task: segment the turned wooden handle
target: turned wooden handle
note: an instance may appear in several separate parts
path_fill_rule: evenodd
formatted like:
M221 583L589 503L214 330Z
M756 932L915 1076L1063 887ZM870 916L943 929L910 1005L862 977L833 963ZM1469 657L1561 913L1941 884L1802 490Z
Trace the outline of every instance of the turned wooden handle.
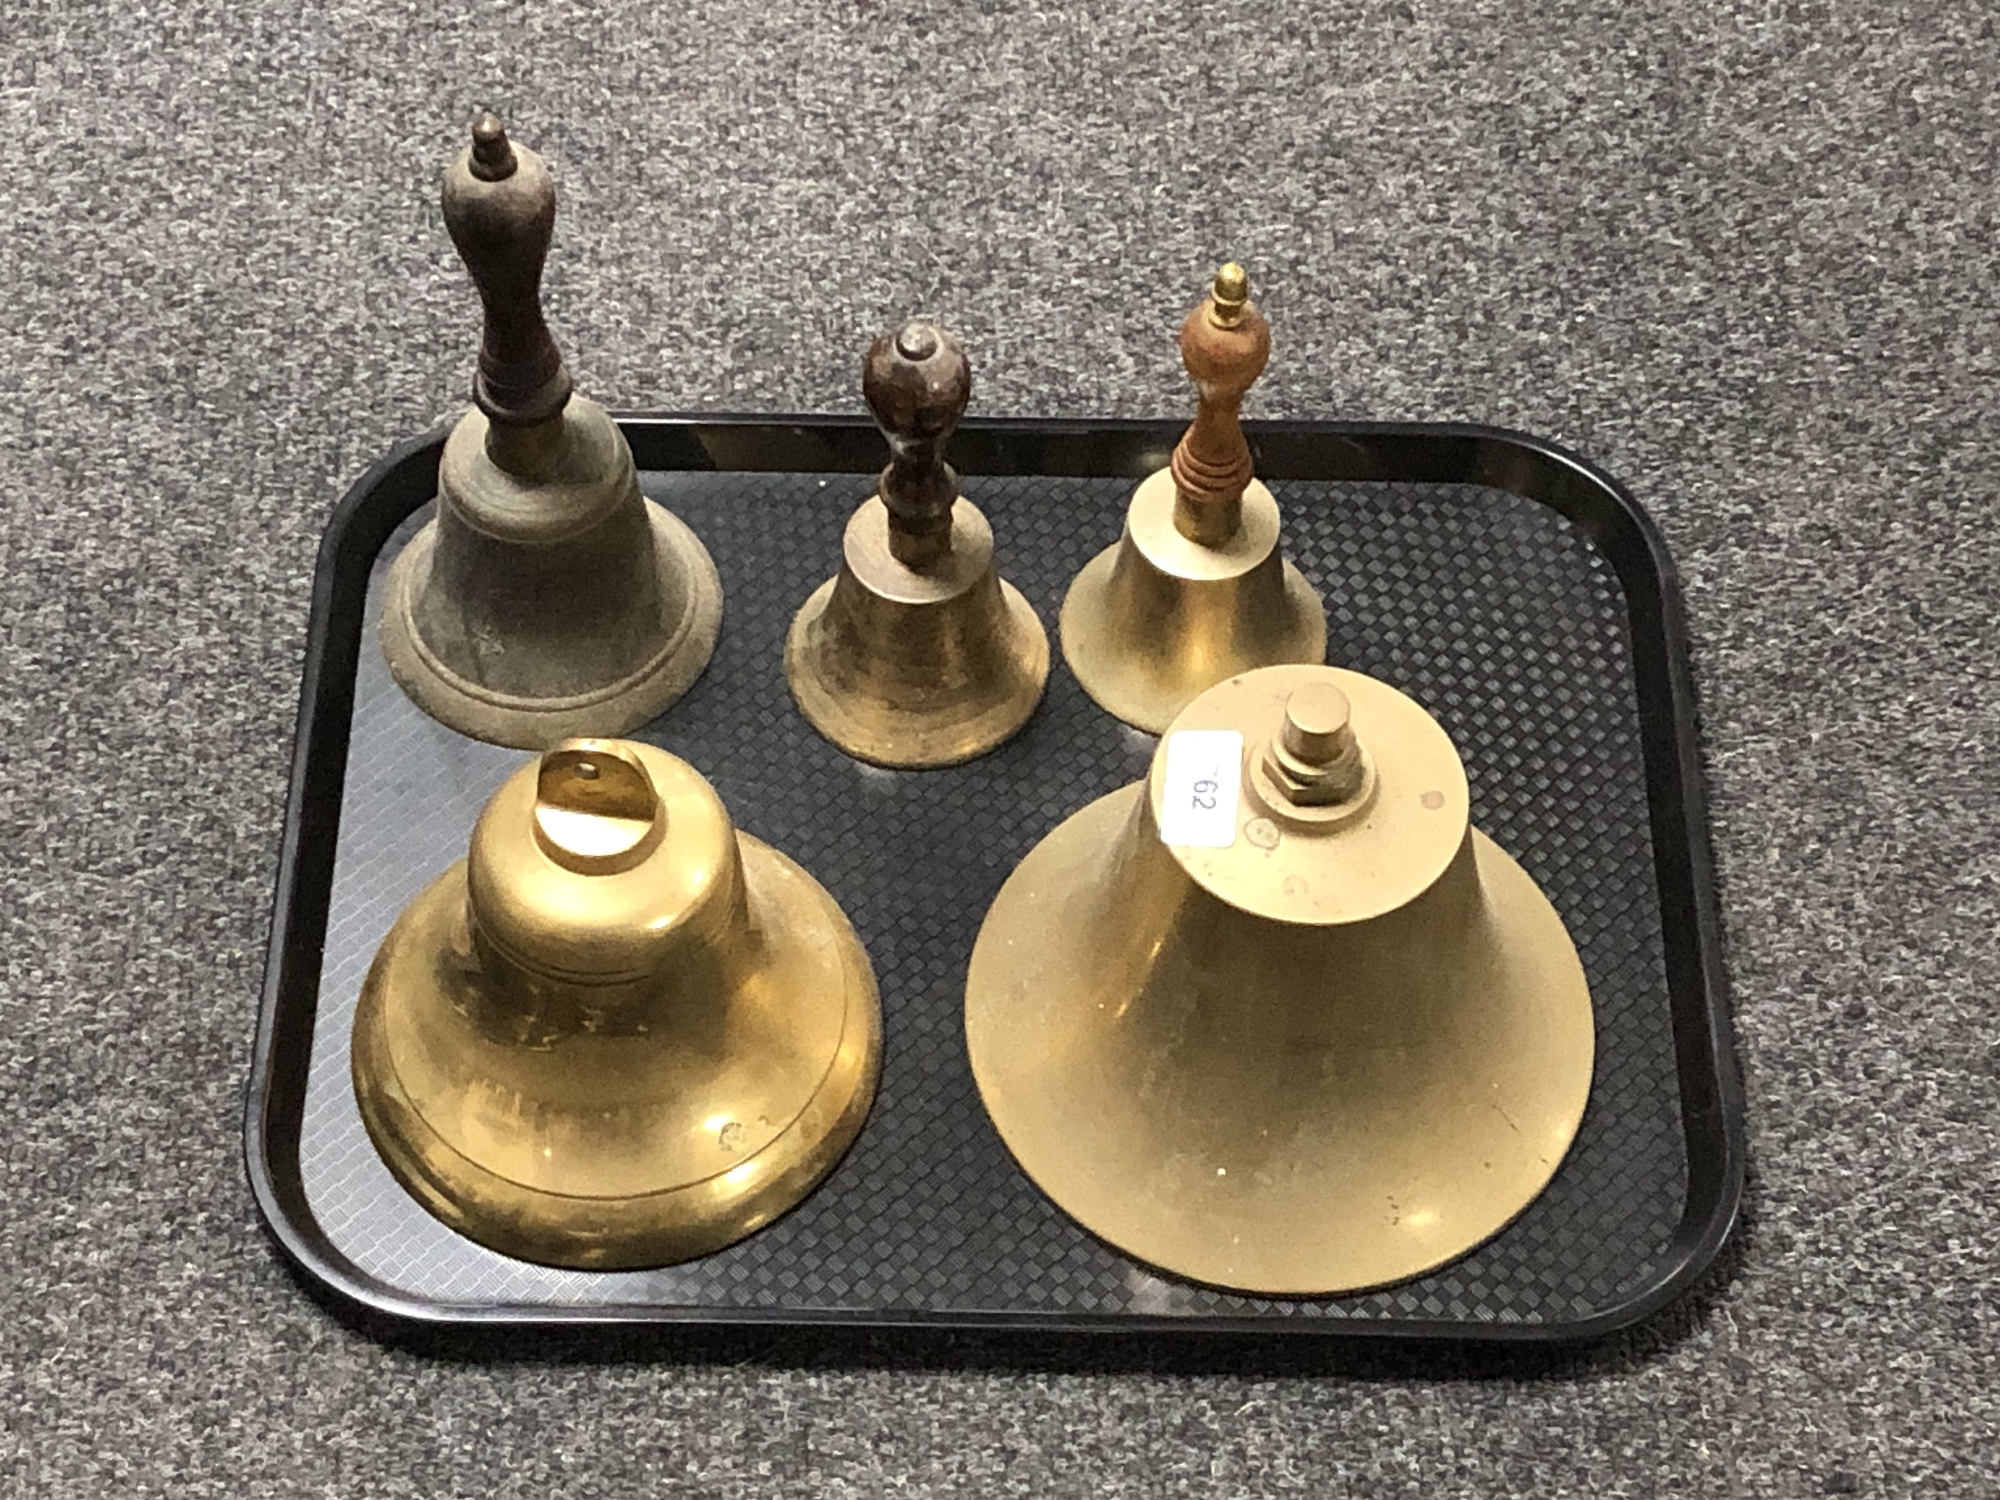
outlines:
M945 443L967 409L971 388L971 364L961 347L945 330L917 320L873 341L864 361L863 393L876 421L890 443L892 458L880 476L879 493L890 513L890 551L907 566L921 567L949 553L952 513L958 490L958 477L942 457Z
M493 423L527 427L560 414L572 390L570 376L545 320L540 301L541 276L552 237L556 208L554 184L540 156L511 142L499 117L486 112L473 124L471 145L446 168L442 206L448 231L479 292L484 311L484 328L474 391L475 402Z
M1240 425L1239 410L1245 394L1264 369L1271 349L1268 324L1249 298L1248 277L1233 261L1218 272L1210 296L1188 316L1179 335L1183 362L1198 391L1197 415L1173 452L1171 470L1176 486L1175 524L1184 536L1207 545L1220 545L1234 535L1240 520L1241 497L1254 476L1251 454Z

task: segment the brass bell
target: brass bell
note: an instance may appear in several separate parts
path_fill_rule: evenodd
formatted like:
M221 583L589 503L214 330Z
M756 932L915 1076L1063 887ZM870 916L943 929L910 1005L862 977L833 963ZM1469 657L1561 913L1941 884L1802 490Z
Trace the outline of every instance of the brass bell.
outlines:
M1019 731L1041 698L1050 665L1046 633L1025 598L995 572L993 534L982 512L958 494L958 476L943 459L944 444L967 408L971 386L971 365L957 342L933 324L914 322L873 342L864 362L863 393L892 450L875 494L854 513L845 531L841 571L809 597L793 621L786 644L785 672L798 707L814 728L849 755L887 767L931 767L961 763L994 749Z
M487 113L475 123L472 145L447 168L443 193L445 223L483 299L484 327L473 409L453 427L442 454L436 516L397 558L388 577L380 637L393 676L420 708L455 730L494 743L541 750L574 735L619 735L648 722L689 689L712 654L720 624L721 584L710 556L684 522L641 496L630 448L605 409L576 394L540 307L539 284L556 214L553 182L538 155L509 141L499 119Z
M1065 659L1090 697L1115 716L1149 733L1159 733L1199 693L1228 678L1267 664L1323 662L1327 635L1326 608L1298 569L1281 554L1279 506L1255 474L1239 418L1240 402L1269 359L1269 325L1249 298L1248 277L1234 262L1221 267L1209 297L1187 317L1179 335L1182 359L1198 390L1197 416L1173 452L1170 467L1150 475L1132 496L1121 541L1087 564L1071 585L1058 625Z
M793 861L735 828L711 786L686 763L643 743L577 739L521 767L488 802L473 832L469 853L412 901L384 939L366 979L353 1028L352 1075L362 1117L381 1156L411 1195L462 1235L514 1257L555 1265L599 1269L661 1265L706 1253L744 1237L794 1205L832 1168L858 1132L873 1097L882 1043L877 991L869 961L835 900Z
M1580 961L1560 918L1528 873L1469 822L1467 777L1448 735L1416 702L1377 680L1338 668L1280 665L1235 677L1195 699L1164 736L1147 779L1087 805L1042 841L1008 879L985 920L971 960L965 1009L971 1067L993 1123L1028 1176L1085 1228L1139 1260L1200 1283L1270 1295L1336 1294L1400 1281L1455 1259L1501 1230L1543 1190L1565 1155L1584 1112L1595 1052L1592 1007Z

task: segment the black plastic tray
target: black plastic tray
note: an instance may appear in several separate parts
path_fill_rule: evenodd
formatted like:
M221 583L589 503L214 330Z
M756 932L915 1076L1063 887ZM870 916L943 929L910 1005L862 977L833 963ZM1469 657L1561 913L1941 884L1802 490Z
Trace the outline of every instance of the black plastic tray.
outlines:
M646 489L702 534L725 580L724 637L703 680L644 734L710 776L740 825L795 856L841 900L877 966L887 1051L879 1098L854 1150L805 1204L740 1245L684 1266L644 1272L579 1273L517 1263L453 1235L403 1194L369 1147L347 1083L351 1011L372 952L403 903L463 850L477 809L521 756L462 738L421 715L391 684L373 635L380 575L433 499L442 433L399 447L363 477L335 511L319 557L292 783L247 1117L249 1175L272 1234L305 1275L368 1314L422 1322L826 1323L1088 1330L1159 1329L1530 1340L1587 1338L1636 1321L1686 1289L1716 1255L1734 1220L1743 1172L1742 1098L1731 1047L1684 642L1671 568L1652 524L1618 485L1579 459L1520 435L1469 427L1250 424L1259 470L1285 507L1287 550L1330 603L1330 660L1388 679L1437 714L1465 754L1476 820L1539 879L1572 930L1592 985L1600 1044L1592 1097L1576 1144L1548 1191L1500 1237L1440 1271L1390 1289L1336 1299L1256 1299L1181 1283L1141 1268L1075 1227L1019 1173L984 1116L963 1055L963 971L984 910L1013 865L1066 814L1144 773L1154 743L1095 708L1057 658L1046 699L1024 733L998 753L953 771L887 772L850 761L818 738L792 709L781 671L789 616L836 563L842 526L885 456L873 427L840 419L623 419ZM1166 461L1178 424L972 422L952 443L966 493L992 520L1003 570L1052 627L1064 588L1085 559L1117 537L1132 482Z

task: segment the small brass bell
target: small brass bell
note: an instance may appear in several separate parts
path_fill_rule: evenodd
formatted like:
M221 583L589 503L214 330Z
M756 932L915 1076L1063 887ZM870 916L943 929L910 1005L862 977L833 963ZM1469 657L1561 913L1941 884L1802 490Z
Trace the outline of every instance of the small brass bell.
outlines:
M411 902L383 941L365 982L353 1029L352 1078L368 1133L395 1176L426 1208L467 1237L514 1257L555 1265L596 1269L661 1265L706 1253L744 1237L794 1205L833 1167L858 1132L875 1092L882 1035L876 987L867 957L835 900L793 861L735 828L711 786L687 764L646 744L577 739L520 768L494 795L476 824L469 853Z
M1279 507L1267 487L1254 478L1251 455L1238 418L1242 399L1269 359L1270 335L1241 267L1231 262L1218 273L1210 296L1188 316L1179 335L1183 361L1198 390L1198 414L1176 448L1169 468L1153 473L1134 492L1120 543L1096 556L1075 578L1061 608L1060 633L1064 657L1088 694L1111 714L1149 733L1159 733L1198 693L1232 676L1269 664L1323 662L1328 632L1324 605L1296 567L1281 555Z
M466 735L504 745L541 750L577 734L621 735L653 719L687 690L708 663L720 627L721 589L714 563L687 525L641 495L629 446L603 407L577 395L542 314L538 289L556 215L553 184L538 155L509 141L499 120L488 113L474 125L472 145L447 168L442 202L447 226L479 289L485 328L474 390L477 404L450 432L441 461L436 516L398 557L389 576L381 627L383 648L394 678L426 713Z
M892 460L880 475L878 493L856 510L845 531L841 571L811 595L793 620L786 647L786 676L800 711L820 733L853 757L893 768L958 764L992 750L1018 732L1041 698L1050 665L1047 637L1029 604L995 572L993 535L982 512L958 494L957 475L943 459L943 447L969 402L972 369L959 344L940 328L916 321L873 342L864 364L864 396L891 445Z
M989 911L971 958L965 1010L971 1066L988 1112L1015 1159L1062 1210L1132 1257L1201 1283L1271 1295L1339 1294L1407 1279L1460 1256L1510 1223L1549 1183L1579 1127L1591 1081L1595 1029L1585 975L1562 921L1528 873L1469 823L1467 778L1449 737L1414 701L1375 679L1330 667L1276 666L1235 677L1196 698L1163 737L1148 779L1089 804L1044 839L1012 874Z

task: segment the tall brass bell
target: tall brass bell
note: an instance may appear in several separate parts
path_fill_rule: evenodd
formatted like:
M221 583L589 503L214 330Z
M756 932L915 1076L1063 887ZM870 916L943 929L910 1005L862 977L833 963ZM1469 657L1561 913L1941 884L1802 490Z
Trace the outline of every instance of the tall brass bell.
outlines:
M1057 828L1015 870L988 913L971 961L965 1009L971 1065L993 1123L1028 1176L1083 1226L1138 1259L1198 1282L1263 1294L1335 1294L1403 1280L1455 1258L1501 1230L1547 1185L1580 1126L1594 1062L1593 1015L1583 970L1561 920L1529 875L1469 822L1467 778L1449 737L1412 699L1362 674L1324 667L1281 665L1238 676L1197 697L1165 735L1146 780L1093 802Z
M380 630L392 676L427 713L464 734L499 744L540 750L575 735L622 734L654 718L687 690L706 665L719 632L722 590L713 561L685 523L641 496L629 447L604 408L572 392L571 379L543 318L538 289L556 212L553 184L539 156L509 141L499 120L489 113L475 123L472 145L447 168L443 196L446 225L478 287L485 313L474 409L453 428L442 455L436 516L393 563Z
M711 786L687 764L645 744L577 739L520 768L493 797L477 822L468 854L412 901L383 941L367 977L354 1024L351 1068L360 1111L376 1147L397 1178L431 1212L471 1239L521 1259L571 1267L659 1266L709 1252L749 1234L802 1199L847 1150L870 1106L879 1069L881 1025L876 987L867 957L834 899L793 861L735 828Z
M1048 639L1030 605L995 569L993 535L982 512L958 494L957 475L943 459L943 446L969 404L972 368L957 341L931 324L916 322L874 341L864 363L864 396L891 445L891 462L881 473L877 494L856 510L845 531L841 571L811 595L794 618L785 649L786 677L802 714L829 740L858 759L893 767L945 766L976 758L1006 741L1022 727L1041 698L1049 667Z
M1073 580L1058 622L1064 657L1089 695L1112 714L1149 733L1159 733L1196 695L1226 678L1269 664L1323 662L1328 634L1325 607L1298 569L1281 554L1279 508L1267 487L1254 478L1251 455L1239 423L1239 404L1268 361L1271 339L1265 319L1249 299L1248 277L1232 262L1219 271L1210 296L1187 317L1180 334L1181 356L1200 398L1196 417L1174 451L1170 466L1148 477L1133 495L1120 543L1096 556Z

